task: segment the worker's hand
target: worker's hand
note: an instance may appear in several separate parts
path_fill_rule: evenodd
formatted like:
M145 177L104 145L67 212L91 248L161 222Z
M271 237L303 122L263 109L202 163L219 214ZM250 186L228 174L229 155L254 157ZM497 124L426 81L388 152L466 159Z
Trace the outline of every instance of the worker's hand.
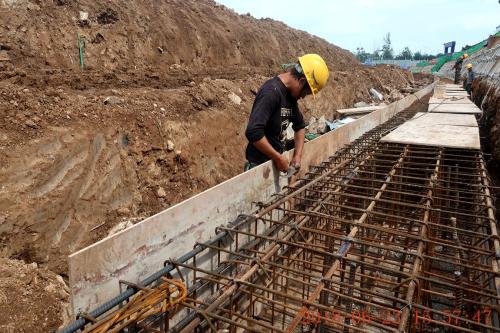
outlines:
M282 172L288 172L289 162L286 156L282 155L280 155L274 159L273 160L278 170Z
M291 167L295 167L296 170L298 170L300 169L301 157L299 156L294 156L291 161L290 164Z

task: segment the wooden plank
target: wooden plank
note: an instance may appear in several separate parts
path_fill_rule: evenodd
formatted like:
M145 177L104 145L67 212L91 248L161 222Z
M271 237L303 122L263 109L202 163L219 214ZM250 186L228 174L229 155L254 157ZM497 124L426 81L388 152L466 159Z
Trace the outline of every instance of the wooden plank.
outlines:
M355 108L343 109L339 109L336 111L340 114L345 115L351 115L368 113L373 111L385 108L387 106L369 106L365 107Z
M215 227L233 221L240 213L250 213L253 208L252 202L268 200L285 185L293 183L295 178L289 180L280 177L270 161L224 182L140 222L129 228L102 240L69 256L69 277L73 312L88 311L117 295L119 291L119 279L137 283L163 267L163 262L169 258L174 258L190 251L196 241L205 241L214 235ZM317 165L335 153L338 148L354 140L432 91L433 84L388 106L384 109L377 110L355 121L305 144L302 161L302 168L297 176L302 177L311 165ZM197 262L197 265L210 265L208 262ZM293 151L289 151L287 157L292 157Z

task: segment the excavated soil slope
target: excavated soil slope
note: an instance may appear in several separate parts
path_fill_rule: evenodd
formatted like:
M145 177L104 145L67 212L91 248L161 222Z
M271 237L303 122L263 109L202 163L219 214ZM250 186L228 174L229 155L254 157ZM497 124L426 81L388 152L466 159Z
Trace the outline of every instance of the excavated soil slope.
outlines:
M491 84L491 80L480 78L474 81L473 88L473 98L475 103L482 108L483 114L480 120L481 130L481 137L486 138L482 142L489 172L494 187L492 190L496 200L494 200L497 209L496 211L497 219L500 219L500 194L500 86Z
M484 114L481 119L482 124L485 136L488 137L488 148L491 152L494 161L495 160L498 164L500 160L500 88L497 86L493 86L489 80L476 79L473 86L474 91L473 98L474 96L474 101L478 106L482 107Z
M86 1L60 0L48 1L0 0L0 255L11 260L21 259L29 264L33 262L66 278L68 254L106 236L111 230L129 225L241 172L246 142L244 131L255 93L264 81L279 72L279 65L293 60L302 53L315 52L324 56L332 72L330 83L315 100L309 97L300 103L306 118L324 115L332 120L338 107L350 107L361 99L370 103L369 88L376 88L391 101L400 97L399 88L415 85L411 74L390 66L363 68L350 53L323 40L270 19L258 20L247 15L241 16L211 1ZM85 37L85 71L78 70L77 33ZM89 13L89 22L83 23L78 20L80 10ZM49 323L52 329L61 323L59 319ZM34 327L31 331L47 331L47 327ZM48 303L59 302L60 298L48 298Z

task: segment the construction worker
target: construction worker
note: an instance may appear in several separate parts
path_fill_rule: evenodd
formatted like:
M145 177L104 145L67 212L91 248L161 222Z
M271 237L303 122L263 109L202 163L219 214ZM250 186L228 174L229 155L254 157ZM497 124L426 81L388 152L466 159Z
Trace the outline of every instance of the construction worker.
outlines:
M466 66L467 70L466 83L465 88L468 93L472 98L472 84L474 80L475 76L475 74L473 71L473 67L471 63L468 63Z
M246 156L245 171L250 169L269 160L273 160L278 170L286 173L292 165L297 171L300 167L305 135L305 122L297 104L298 99L303 98L311 93L314 97L326 84L329 76L329 70L324 60L318 54L307 54L298 58L298 62L290 65L286 72L274 77L263 84L256 95L245 134L249 142L246 149ZM286 156L282 155L285 148L286 130L291 122L294 133L294 143L295 149L293 159L289 162Z
M454 82L455 84L459 84L460 80L463 61L468 58L468 54L466 53L457 59L452 69L456 70L455 71L455 75Z

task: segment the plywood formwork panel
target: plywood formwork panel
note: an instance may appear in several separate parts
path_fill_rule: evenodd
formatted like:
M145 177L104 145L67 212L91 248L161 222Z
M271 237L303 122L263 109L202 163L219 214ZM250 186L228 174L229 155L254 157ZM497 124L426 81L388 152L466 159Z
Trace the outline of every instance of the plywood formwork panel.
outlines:
M440 84L436 85L435 89L463 89L463 86L460 84Z
M440 87L436 87L434 90L434 97L441 98L447 98L457 96L468 96L468 94L464 89L452 88Z
M457 95L458 96L468 96L468 93L465 91L445 91L444 93L445 97L447 95L453 96Z
M411 121L404 124L380 140L383 142L390 142L406 144L456 148L469 149L480 149L479 129L472 127L448 125L430 126L420 126Z
M466 92L465 88L461 87L447 87L440 89L446 92Z
M117 295L119 291L119 279L137 283L159 270L167 259L177 257L191 250L195 242L208 240L213 234L216 227L234 220L239 214L252 212L253 207L252 202L266 201L284 186L293 183L294 179L281 178L270 161L222 183L140 222L133 226L98 242L69 256L69 277L73 312L87 311ZM383 109L377 110L351 123L307 143L304 148L301 171L296 177L302 177L311 165L316 165L333 155L338 148L356 139L369 130L377 126L432 91L434 84L416 93L392 104ZM286 153L291 157L293 152Z
M383 137L381 141L386 142L420 145L470 149L480 149L479 131L475 117L470 114L432 113L418 113L414 118L408 121L389 134Z
M410 120L406 123L417 122L421 125L426 126L447 125L462 126L475 127L479 127L475 116L469 114L467 115L447 113L427 113L419 112Z
M439 87L452 88L462 88L462 85L458 84L439 84L435 87L441 88Z
M447 98L439 98L434 96L430 98L429 103L430 104L475 104L466 96L462 96Z
M468 97L470 96L466 93L446 93L442 95L443 98L447 98L460 97Z
M435 86L434 90L437 91L448 89L463 89L463 86L460 84L439 84Z
M452 90L446 89L444 93L445 94L452 94L450 95L457 94L461 94L465 95L468 93L464 90Z
M429 104L428 110L429 112L440 113L454 113L475 114L479 114L483 113L481 111L476 105L472 104Z

